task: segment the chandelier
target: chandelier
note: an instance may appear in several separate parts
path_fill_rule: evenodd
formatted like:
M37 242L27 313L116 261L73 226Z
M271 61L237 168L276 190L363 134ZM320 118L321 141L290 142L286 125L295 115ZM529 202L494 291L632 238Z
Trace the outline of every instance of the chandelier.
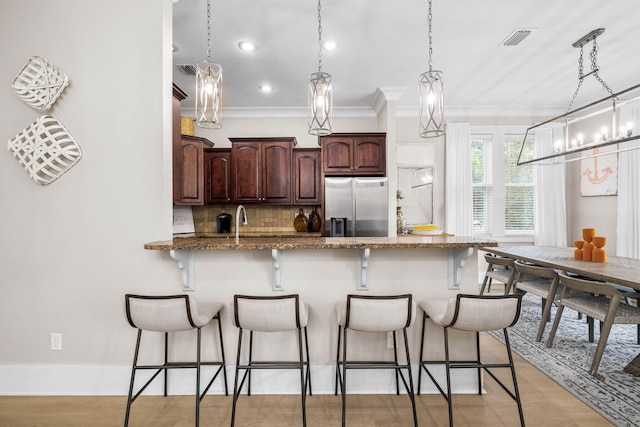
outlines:
M571 45L575 48L580 48L578 64L578 85L570 102L567 113L545 121L527 129L518 158L517 165L536 163L541 164L556 164L558 159L562 162L569 162L585 158L637 149L639 146L628 146L623 144L640 138L636 128L637 124L632 122L624 123L619 123L619 107L638 98L637 92L640 88L640 84L615 93L609 87L599 75L599 68L597 61L598 45L596 39L605 31L603 27L590 32ZM555 126L562 126L562 137L552 142L553 146L541 147L538 156L531 159L522 159L524 147L530 133L543 126ZM599 100L579 108L571 110L585 78L591 75L599 82L609 95ZM592 48L590 52L590 72L584 73L583 47L592 41ZM613 146L613 150L600 150L601 147Z
M208 35L207 60L196 63L196 103L195 107L196 121L196 125L203 128L213 129L217 129L221 128L220 111L222 83L222 70L221 66L215 63L211 62L211 23L210 0L207 0L207 25Z
M308 134L321 136L331 134L332 130L332 98L333 92L332 79L331 75L322 71L322 32L321 9L321 0L318 0L317 12L318 26L318 72L314 73L309 76L308 94L308 109L309 113L308 122Z
M444 134L444 105L443 76L441 71L432 70L432 0L429 0L428 7L428 43L429 47L428 51L429 67L428 71L420 75L419 86L419 136L423 138L437 137Z

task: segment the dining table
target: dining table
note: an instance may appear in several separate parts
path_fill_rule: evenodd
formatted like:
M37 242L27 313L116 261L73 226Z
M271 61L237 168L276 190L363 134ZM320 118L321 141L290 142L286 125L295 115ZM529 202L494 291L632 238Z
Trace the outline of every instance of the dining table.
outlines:
M575 258L574 253L575 248L569 247L538 246L534 245L522 246L512 246L484 247L478 249L500 256L511 258L562 271L575 274L592 279L625 286L640 292L640 259L612 256L608 256L606 262L596 262ZM625 367L625 371L636 376L640 376L640 354Z

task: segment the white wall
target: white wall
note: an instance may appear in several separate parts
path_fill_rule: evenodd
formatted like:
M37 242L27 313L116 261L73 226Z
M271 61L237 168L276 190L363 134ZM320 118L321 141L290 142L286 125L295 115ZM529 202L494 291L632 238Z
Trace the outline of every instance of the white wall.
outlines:
M15 97L9 85L31 55L41 55L68 74L70 85L49 113L60 119L82 148L84 156L76 166L48 187L34 183L6 149L0 155L0 194L3 201L0 211L0 285L3 295L0 299L0 378L0 393L13 393L12 373L19 372L27 392L40 393L64 384L44 384L22 374L38 371L38 366L52 366L48 376L67 365L129 365L133 352L133 331L124 318L123 297L126 292L175 292L178 272L160 253L142 250L144 242L171 236L170 116L171 82L171 0L72 1L2 0L0 19L0 40L3 56L0 72L0 109L4 114L0 124L0 134L6 142L42 114ZM62 332L62 351L49 350L51 332ZM88 391L101 389L101 378L87 379ZM72 383L77 379L67 376L61 383ZM20 366L33 367L21 372Z

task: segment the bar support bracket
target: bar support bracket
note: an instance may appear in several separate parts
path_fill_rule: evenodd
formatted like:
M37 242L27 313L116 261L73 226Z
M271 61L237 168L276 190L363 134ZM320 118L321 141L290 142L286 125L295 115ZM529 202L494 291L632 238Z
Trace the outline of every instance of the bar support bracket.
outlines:
M370 254L370 248L364 248L362 249L357 249L357 279L356 290L369 290L368 283L368 270Z
M195 291L195 260L194 251L190 250L170 250L169 253L171 257L178 263L178 267L182 272L182 287L183 291Z
M467 258L473 253L473 248L448 248L449 255L448 258L448 290L460 290L462 278L462 271L466 263Z

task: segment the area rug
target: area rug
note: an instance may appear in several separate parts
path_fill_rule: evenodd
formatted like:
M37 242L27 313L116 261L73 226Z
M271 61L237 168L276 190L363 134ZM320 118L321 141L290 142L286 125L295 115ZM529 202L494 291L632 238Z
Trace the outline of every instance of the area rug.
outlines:
M636 377L624 371L625 366L640 354L640 347L636 341L637 325L613 325L596 378L588 374L588 370L591 366L599 335L596 321L595 343L588 343L588 327L584 319L579 319L576 311L565 308L552 348L546 348L546 342L552 323L547 324L542 342L538 343L535 339L540 320L540 298L527 294L523 299L521 316L517 324L508 331L512 348L515 352L617 426L640 426L640 377ZM504 342L502 331L491 334ZM556 315L553 307L551 320Z

